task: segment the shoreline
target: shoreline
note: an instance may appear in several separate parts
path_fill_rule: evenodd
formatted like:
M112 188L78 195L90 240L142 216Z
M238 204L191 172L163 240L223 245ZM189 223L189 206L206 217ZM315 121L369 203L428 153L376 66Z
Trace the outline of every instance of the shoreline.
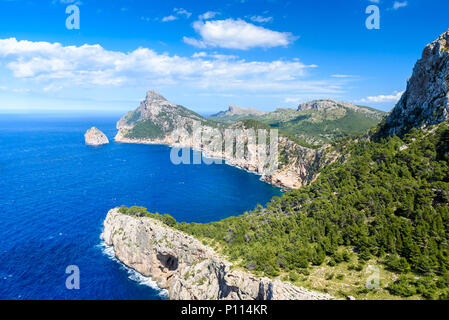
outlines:
M103 247L103 253L110 259L116 262L128 272L130 280L136 281L136 282L149 287L157 291L159 296L163 300L169 300L169 290L160 287L157 282L150 276L146 276L134 268L130 267L118 257L115 251L115 246L107 244L104 238L104 231L103 229L100 238L103 242L99 245ZM208 156L206 150L200 149L188 145L186 146L177 146L181 148L189 148L194 151L199 152L204 156L210 159L215 159L223 161L223 164L246 172L260 177L260 181L279 189L283 193L291 189L282 185L271 183L264 178L264 175L256 171L247 169L236 164L229 163L225 157L220 157ZM129 144L151 145L158 146L166 146L172 149L173 148L178 147L173 144L162 140L151 140L143 139L137 140L125 138L120 136L120 131L114 138L114 142L118 143ZM131 278L131 273L135 273L139 276ZM113 250L110 253L106 252L107 249ZM138 278L142 278L146 280L145 282Z
M128 279L132 280L140 285L146 286L156 291L161 300L168 300L168 291L159 287L156 282L151 277L147 277L143 275L143 274L122 262L115 254L114 247L113 245L108 245L103 237L104 227L100 237L101 243L97 245L101 250L103 254L109 259L116 263L128 273Z
M138 273L145 279L150 279L151 284L155 283L162 293L167 292L166 299L171 300L332 300L337 299L329 294L296 286L278 278L273 279L262 276L257 276L247 271L237 268L222 255L192 236L168 226L159 221L149 217L137 217L123 214L116 208L109 211L104 222L104 227L101 238L106 246L114 251L114 259L126 268Z
M282 192L288 192L288 191L301 188L290 185L279 180L276 182L273 181L273 175L266 175L259 172L256 166L254 170L248 167L244 167L236 163L231 163L225 156L211 155L206 152L208 151L201 148L198 149L191 145L176 145L166 140L168 138L161 140L136 139L131 139L123 137L120 132L113 138L116 143L151 145L167 146L171 148L190 148L194 151L203 153L202 155L209 159L214 159L224 161L224 164L247 172L256 175L260 177L260 181L264 182L274 187L281 189ZM278 169L275 173L281 172L281 169Z

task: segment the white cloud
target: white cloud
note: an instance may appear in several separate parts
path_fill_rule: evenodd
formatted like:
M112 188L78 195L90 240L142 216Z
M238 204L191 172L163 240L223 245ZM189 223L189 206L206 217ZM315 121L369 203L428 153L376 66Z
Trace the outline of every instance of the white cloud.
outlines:
M177 15L183 15L187 18L190 18L192 14L193 13L189 12L186 10L182 8L174 8L173 12L174 11Z
M393 9L396 10L400 8L405 7L409 4L408 3L407 1L399 2L401 1L395 1L393 5Z
M181 85L185 87L223 93L250 92L295 92L295 94L334 94L343 92L344 79L324 80L307 80L308 70L314 69L315 65L306 65L298 60L247 61L231 55L222 55L214 53L199 53L191 57L185 57L158 53L148 48L139 48L131 52L109 51L98 45L64 46L58 43L23 41L11 39L0 39L0 69L5 69L11 72L11 76L25 84L46 92L75 88L109 88L113 87L132 88L138 86L149 87L175 87Z
M197 47L198 48L205 49L207 46L205 42L192 38L187 37L183 37L183 40L186 44Z
M199 58L206 57L209 55L205 52L198 52L196 53L195 53L191 56L194 58Z
M287 46L298 39L290 33L273 31L265 28L248 23L240 19L236 20L232 19L225 20L203 21L196 21L194 24L194 29L202 37L199 39L184 37L184 42L188 44L201 48L212 47L218 47L230 49L236 49L245 50L256 47L268 48L280 46Z
M168 22L173 21L178 19L178 18L172 15L168 16L167 16L163 18L162 17L162 22Z
M198 17L201 20L205 20L212 19L216 16L220 14L220 13L212 11L209 11L203 14Z
M192 57L195 58L212 58L218 60L230 60L236 59L240 58L234 55L227 55L215 53L210 54L203 51L202 52L198 52L193 54ZM313 66L308 66L311 67L315 67Z
M386 95L370 96L366 98L359 100L359 102L365 103L369 102L376 103L397 102L398 102L402 96L404 92L405 91L400 92L396 91L394 93L390 95Z
M273 19L273 17L254 16L251 16L250 19L251 21L260 23L264 23L271 22Z
M284 99L284 102L288 103L299 104L299 102L304 98L302 97L288 97Z
M331 77L336 78L351 78L355 77L353 75L339 74L335 74L331 75Z
M192 13L182 8L174 8L173 10L174 14L163 17L160 21L165 22L169 22L177 20L181 16L183 16L188 19L191 17Z

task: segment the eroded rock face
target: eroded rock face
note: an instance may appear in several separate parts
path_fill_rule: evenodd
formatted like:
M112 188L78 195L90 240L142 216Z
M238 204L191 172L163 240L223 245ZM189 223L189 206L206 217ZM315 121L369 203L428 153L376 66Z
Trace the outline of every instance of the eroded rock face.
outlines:
M106 135L98 129L94 127L93 127L86 132L85 137L85 143L88 145L97 146L102 145L109 144L109 141Z
M181 232L168 227L161 222L150 218L137 218L121 214L117 209L113 209L108 214L104 224L104 231L102 236L106 244L114 247L115 256L127 266L154 280L160 288L168 290L170 300L316 300L333 299L330 295L315 292L297 287L289 283L265 278L260 278L243 271L232 269L232 264L214 251L194 238Z
M395 134L400 135L407 132L411 128L422 128L443 122L449 118L449 31L447 31L436 40L425 47L422 57L416 64L414 68L412 77L408 81L407 88L401 99L387 118L385 124L381 130L384 135L391 135Z
M149 91L145 99L135 111L129 113L117 123L118 132L114 140L125 143L160 144L178 147L188 147L202 151L206 157L224 159L226 163L261 175L262 180L277 186L293 189L299 188L313 180L324 165L333 161L336 155L327 152L328 146L316 150L301 146L289 138L280 137L278 151L283 154L284 162L274 170L265 161L250 161L250 154L257 154L256 146L248 144L247 149L243 157L237 157L228 154L223 150L214 150L210 147L210 143L205 136L211 136L218 131L224 138L226 129L246 129L243 122L236 122L229 127L212 126L203 118L191 111L167 101L163 96L154 91ZM130 134L135 126L147 120L159 130L158 134L152 137L137 137ZM202 130L199 138L194 132L199 126ZM237 107L232 107L229 109L235 111ZM243 110L238 108L239 112Z

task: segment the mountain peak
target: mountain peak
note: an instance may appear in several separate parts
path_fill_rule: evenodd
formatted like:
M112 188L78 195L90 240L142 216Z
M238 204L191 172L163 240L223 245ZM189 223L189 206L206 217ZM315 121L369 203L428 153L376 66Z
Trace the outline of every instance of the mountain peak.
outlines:
M229 107L228 111L231 112L241 112L243 109L241 107L234 105L230 104L232 105L229 105Z
M379 133L381 136L397 134L402 135L412 128L422 128L431 125L437 124L449 119L449 30L439 36L439 38L426 46L423 52L422 57L416 64L414 68L413 73L407 84L407 88L400 100L392 111L387 117L384 124L380 129Z
M159 93L154 90L149 90L146 94L146 101L150 103L160 101L158 102L162 101L167 102L168 100L163 96Z
M299 104L298 109L298 111L311 110L323 110L339 108L344 107L351 109L360 109L360 107L350 103L337 101L330 99L324 99L322 100L316 100Z
M216 114L211 117L218 117L237 116L257 116L264 115L265 113L256 109L252 108L243 108L236 105L235 105L230 104L228 109L227 111L223 111Z

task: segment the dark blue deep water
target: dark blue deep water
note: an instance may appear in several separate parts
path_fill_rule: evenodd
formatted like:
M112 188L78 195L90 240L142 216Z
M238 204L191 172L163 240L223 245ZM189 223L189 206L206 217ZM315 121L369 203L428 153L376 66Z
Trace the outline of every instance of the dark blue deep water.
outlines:
M170 163L170 147L111 143L102 147L88 147L84 145L84 132L94 125L107 134L111 141L116 132L115 123L119 117L39 116L2 116L0 120L0 299L161 299L161 293L150 286L151 282L111 259L101 241L102 223L109 209L125 204L145 206L152 212L169 213L179 221L194 222L208 222L239 214L254 208L258 203L265 204L272 196L281 194L278 189L260 181L257 176L226 165L186 165L176 166ZM65 285L66 277L65 271L68 265L76 265L80 268L81 290L67 290Z

